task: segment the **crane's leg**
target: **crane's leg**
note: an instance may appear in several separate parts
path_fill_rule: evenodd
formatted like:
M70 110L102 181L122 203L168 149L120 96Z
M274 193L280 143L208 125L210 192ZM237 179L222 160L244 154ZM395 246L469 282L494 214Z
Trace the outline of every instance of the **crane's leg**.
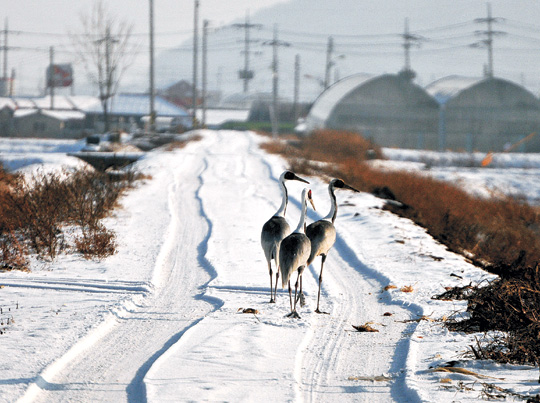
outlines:
M321 255L322 258L321 263L321 269L319 279L318 297L317 300L317 307L315 311L317 313L330 314L327 312L323 312L319 310L320 296L321 290L322 276L324 263L326 259L327 255Z
M303 293L302 287L303 275L304 266L303 266L298 269L300 286L299 289L298 297L296 298L295 303L299 301L300 301L300 305L303 307L305 304L305 297Z
M278 280L280 275L280 271L278 266L276 269L276 277L274 291L274 302L278 301L277 300L277 294Z
M295 290L294 307L294 311L296 311L297 295L298 288L299 284L300 276L300 272L298 272L297 280L295 284Z
M295 295L294 300L295 298L294 307L293 309L292 300L290 284L290 280L289 283L289 294L291 306L291 313L287 315L287 317L291 317L299 319L300 317L297 312L296 309L297 296L298 282L298 277L297 280L295 284Z
M291 290L290 281L289 279L288 286L289 295L290 301L290 303L291 313L293 309L292 303L292 299Z
M271 261L268 261L268 265L270 280L270 290L271 298L269 302L270 303L275 303L273 287L273 272L271 266ZM276 286L277 288L277 285Z

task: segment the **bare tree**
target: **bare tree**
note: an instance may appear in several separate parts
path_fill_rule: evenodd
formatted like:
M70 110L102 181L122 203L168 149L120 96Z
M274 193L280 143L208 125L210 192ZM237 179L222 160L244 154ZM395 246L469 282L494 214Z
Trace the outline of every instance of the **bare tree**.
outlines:
M76 34L71 34L72 41L75 46L78 55L87 73L89 79L98 89L103 112L105 131L110 129L110 100L117 92L121 78L134 59L136 54L137 46L130 43L133 25L123 21L119 21L107 8L103 0L95 0L91 12L80 16L81 32Z

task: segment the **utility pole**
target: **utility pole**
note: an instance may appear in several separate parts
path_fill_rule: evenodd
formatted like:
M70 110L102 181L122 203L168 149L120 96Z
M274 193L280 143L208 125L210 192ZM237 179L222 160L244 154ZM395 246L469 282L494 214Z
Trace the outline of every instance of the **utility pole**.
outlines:
M273 40L264 42L263 45L271 45L273 48L272 75L273 79L272 84L273 82L272 88L273 100L271 109L272 131L273 138L277 138L278 133L279 129L279 114L278 91L278 81L279 75L278 70L278 47L283 46L287 47L291 45L287 42L279 41L278 38L278 34L277 23L274 28Z
M488 50L488 62L487 69L485 75L490 78L494 77L493 60L493 37L497 35L503 35L507 32L499 31L495 31L491 28L493 23L502 21L504 19L498 18L493 18L491 11L491 5L489 2L487 5L487 18L479 18L474 20L474 22L479 23L487 23L487 30L483 31L476 31L475 33L478 35L485 36L485 39L470 46L477 47L486 46Z
M221 97L221 93L223 74L223 66L219 66L218 69L216 76L216 88L218 92L220 95Z
M208 20L203 20L203 33L202 56L202 116L201 123L204 128L206 125L206 112L207 106L206 102L207 94L207 45L208 27L209 23Z
M48 73L48 82L50 93L50 109L54 111L54 82L55 78L54 63L54 49L51 45L49 54L50 58L50 61Z
M296 123L300 115L299 111L300 109L299 104L299 100L300 78L300 55L296 54L295 59L295 63L294 86L294 96L293 101L294 115L294 119Z
M8 95L9 97L13 97L14 93L14 85L16 76L15 69L12 69L11 74L9 89ZM72 87L73 89L73 86Z
M6 17L5 21L4 34L4 44L3 48L4 52L3 57L3 78L5 83L7 84L8 70L8 20Z
M402 71L411 80L416 76L411 67L410 54L410 48L414 45L419 46L422 37L418 36L419 35L410 34L409 29L409 22L408 18L405 18L405 24L404 33L402 37L404 41L403 45L405 56L405 62L404 67Z
M2 49L3 51L3 75L2 81L3 85L0 89L0 96L4 96L8 95L8 31L8 20L6 17L5 22L5 26L3 32L4 36Z
M332 58L332 54L334 49L334 45L333 38L329 36L328 40L327 49L326 61L325 74L324 85L324 89L328 88L330 84L330 74L331 68L333 64Z
M249 10L246 13L246 20L244 24L233 24L234 27L244 29L245 34L244 45L244 69L239 71L239 78L243 80L243 92L248 94L249 90L249 82L254 76L254 72L250 68L250 54L252 53L250 50L250 43L257 42L250 39L250 30L254 28L261 29L263 24L251 24L249 17Z
M193 46L193 73L192 96L192 116L193 128L197 128L197 119L196 115L197 111L197 102L198 92L197 88L198 48L198 22L199 4L199 0L194 0L194 23Z
M150 5L149 9L150 35L150 73L150 90L149 88L150 96L149 125L149 129L151 133L155 131L155 120L156 116L155 105L155 98L154 75L154 25L153 4L153 0L150 0L149 5Z

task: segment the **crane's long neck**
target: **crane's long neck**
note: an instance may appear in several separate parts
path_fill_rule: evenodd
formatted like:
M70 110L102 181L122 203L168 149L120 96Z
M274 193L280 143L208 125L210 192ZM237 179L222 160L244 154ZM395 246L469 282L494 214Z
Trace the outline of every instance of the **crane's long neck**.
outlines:
M330 197L331 203L331 207L328 215L323 219L330 220L333 224L335 220L336 219L338 207L334 191L334 187L331 183L331 185L329 185L328 190Z
M307 209L307 193L308 192L304 191L302 197L302 209L300 219L297 227L294 232L301 233L305 232L305 224Z
M280 207L277 211L275 215L278 216L285 217L288 201L288 194L287 189L285 185L284 180L280 180L280 184L282 192L282 202Z

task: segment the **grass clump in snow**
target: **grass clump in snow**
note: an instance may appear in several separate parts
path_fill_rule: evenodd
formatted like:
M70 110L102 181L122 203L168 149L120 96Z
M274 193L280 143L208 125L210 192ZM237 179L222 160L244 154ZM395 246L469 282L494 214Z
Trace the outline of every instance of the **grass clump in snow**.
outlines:
M53 259L61 252L69 250L72 244L75 251L82 253L85 258L103 258L116 252L115 235L106 229L101 222L117 204L118 197L139 177L135 173L129 172L121 176L116 176L90 169L69 170L65 169L60 172L38 173L26 179L21 176L0 173L0 183L5 183L0 192L0 249L1 267L8 269L27 269L28 263L26 256L32 252L42 258ZM8 178L3 182L1 174Z

